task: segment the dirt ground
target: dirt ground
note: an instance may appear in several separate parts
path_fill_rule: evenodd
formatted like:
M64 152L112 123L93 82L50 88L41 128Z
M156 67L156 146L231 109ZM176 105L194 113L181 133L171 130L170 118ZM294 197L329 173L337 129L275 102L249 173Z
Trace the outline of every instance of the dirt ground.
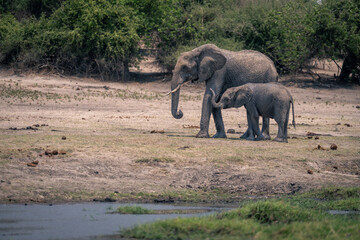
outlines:
M190 194L208 193L209 200L235 200L250 196L273 196L279 194L291 194L325 186L360 186L360 86L340 86L329 80L316 81L309 75L297 75L281 77L281 83L288 87L295 100L295 112L296 128L289 126L289 144L270 141L248 141L239 139L240 134L247 130L245 108L223 110L223 116L226 129L235 133L227 133L227 139L195 139L199 126L204 84L189 84L181 88L180 106L185 116L179 120L173 118L170 111L170 97L165 95L170 89L169 76L158 74L138 74L135 81L126 83L114 82L104 82L95 79L44 74L17 74L9 70L1 70L0 75L0 203L88 201L95 199L126 201L158 200L164 196L170 196L163 201L170 201L174 198L185 201ZM272 138L276 137L277 127L272 119L270 128ZM214 124L211 119L210 135L216 134Z

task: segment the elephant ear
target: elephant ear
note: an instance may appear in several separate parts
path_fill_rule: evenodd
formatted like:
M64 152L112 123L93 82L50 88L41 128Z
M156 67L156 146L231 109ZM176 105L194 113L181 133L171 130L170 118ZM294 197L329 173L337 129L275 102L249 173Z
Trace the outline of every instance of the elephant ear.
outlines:
M215 71L219 70L220 69L224 66L226 62L226 58L225 57L219 50L214 48L215 47L207 47L209 48L203 50L202 54L200 55L199 74L199 81L205 81L211 78Z
M250 87L246 86L241 86L237 92L236 90L236 94L234 97L234 106L235 108L239 108L246 104L247 103L251 101L253 94L253 92Z

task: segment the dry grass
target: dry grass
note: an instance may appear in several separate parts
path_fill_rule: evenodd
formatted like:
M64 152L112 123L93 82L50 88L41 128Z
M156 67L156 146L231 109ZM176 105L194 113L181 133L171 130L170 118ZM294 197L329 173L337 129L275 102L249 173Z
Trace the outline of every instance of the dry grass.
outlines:
M269 141L252 142L239 139L240 134L246 130L245 109L230 109L223 112L226 129L233 128L238 134L229 134L227 139L200 139L193 137L197 134L200 116L202 85L185 86L182 92L181 107L185 115L181 120L173 119L170 113L170 98L162 97L170 88L168 82L136 83L101 83L92 79L62 78L51 76L38 76L16 77L0 76L0 86L3 86L0 97L0 166L1 180L12 184L0 184L2 202L12 198L18 201L49 199L55 196L60 198L64 192L79 193L75 199L89 200L96 193L112 193L116 191L123 193L144 192L151 194L184 190L199 191L206 189L220 189L237 197L247 194L258 194L269 195L299 191L326 185L358 185L360 169L360 136L358 87L344 88L326 88L295 86L289 88L295 100L296 129L290 126L288 144ZM44 154L47 149L63 151L67 154L48 157ZM276 137L277 127L272 119L270 128L272 138ZM35 160L40 161L36 167L30 168L26 164ZM214 125L211 118L210 134L215 134ZM25 128L39 124L36 131ZM337 150L330 150L330 144L337 144ZM320 134L309 139L308 132Z

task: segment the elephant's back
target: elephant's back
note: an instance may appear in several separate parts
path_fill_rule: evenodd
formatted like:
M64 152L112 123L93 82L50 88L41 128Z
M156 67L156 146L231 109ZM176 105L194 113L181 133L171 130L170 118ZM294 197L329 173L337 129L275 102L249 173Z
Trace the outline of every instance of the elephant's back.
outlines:
M248 84L250 85L254 88L256 88L259 95L269 96L273 99L277 99L284 102L289 102L292 98L291 94L290 93L287 88L279 83L267 83L263 84Z
M276 69L272 60L265 55L257 51L248 50L245 50L235 53L231 58L227 60L226 66L227 70L227 75L226 77L229 82L233 82L237 85L242 85L246 83L258 83L277 82L278 76Z

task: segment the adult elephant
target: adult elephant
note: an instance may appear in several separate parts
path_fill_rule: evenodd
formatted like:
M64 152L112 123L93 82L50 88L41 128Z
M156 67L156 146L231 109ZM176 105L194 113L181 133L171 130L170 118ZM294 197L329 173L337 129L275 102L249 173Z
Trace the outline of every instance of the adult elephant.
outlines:
M257 83L276 82L278 79L278 74L272 60L260 52L247 50L236 52L221 49L212 44L206 44L187 52L181 54L174 69L171 84L171 92L172 96L171 111L174 118L179 119L183 117L182 111L178 109L180 90L181 85L188 81L206 82L206 88L203 100L200 124L200 130L196 137L206 138L209 137L209 123L211 114L213 114L216 130L215 138L226 138L222 116L220 108L213 108L211 101L211 93L210 89L214 90L218 99L228 88L239 86L248 83ZM270 139L269 132L269 119L264 117L262 132L266 139ZM241 138L248 138L249 128Z

